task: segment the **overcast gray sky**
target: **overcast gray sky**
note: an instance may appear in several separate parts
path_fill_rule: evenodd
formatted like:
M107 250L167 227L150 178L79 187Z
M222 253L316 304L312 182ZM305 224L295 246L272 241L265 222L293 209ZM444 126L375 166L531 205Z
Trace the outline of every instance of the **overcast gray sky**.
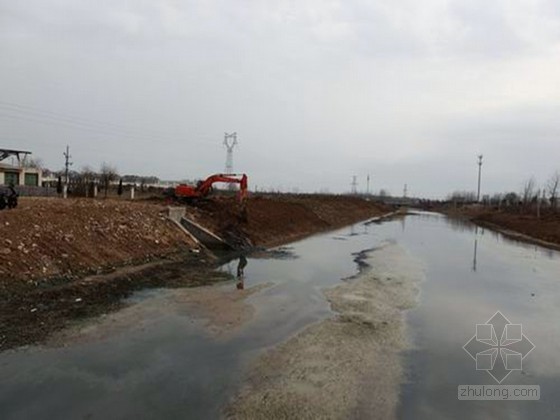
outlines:
M519 190L524 180L533 174L541 184L560 166L560 3L556 0L387 0L275 1L209 0L91 0L0 0L0 135L0 147L29 149L51 169L61 169L64 146L69 143L76 169L88 164L97 168L103 160L115 164L122 173L152 174L164 179L196 178L224 170L225 152L221 144L224 132L238 131L240 145L234 156L235 169L249 173L251 185L306 191L348 192L352 175L358 175L359 189L365 189L367 173L371 174L371 189L385 188L398 195L406 182L412 195L438 197L454 190L476 189L476 154L485 154L483 192Z

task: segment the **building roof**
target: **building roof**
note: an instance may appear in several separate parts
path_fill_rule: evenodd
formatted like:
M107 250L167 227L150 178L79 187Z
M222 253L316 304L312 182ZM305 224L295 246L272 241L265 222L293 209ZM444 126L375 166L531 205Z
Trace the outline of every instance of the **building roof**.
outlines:
M18 150L8 149L0 149L0 161L1 161L11 156L16 156L19 162L22 154L23 156L32 154L30 153L32 152Z

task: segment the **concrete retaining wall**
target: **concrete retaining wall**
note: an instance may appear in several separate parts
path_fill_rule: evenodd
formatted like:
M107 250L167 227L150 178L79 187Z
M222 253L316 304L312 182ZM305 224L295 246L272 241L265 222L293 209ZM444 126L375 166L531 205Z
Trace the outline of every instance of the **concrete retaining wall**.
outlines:
M181 207L168 207L168 217L180 226L201 244L211 250L231 250L234 248L217 235L193 221L185 217L185 208Z

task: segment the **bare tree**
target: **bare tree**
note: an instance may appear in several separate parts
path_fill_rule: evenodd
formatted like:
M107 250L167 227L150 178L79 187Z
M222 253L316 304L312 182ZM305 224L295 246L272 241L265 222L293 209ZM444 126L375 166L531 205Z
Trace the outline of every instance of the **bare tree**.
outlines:
M520 197L514 192L509 192L504 195L504 201L506 206L509 207L517 207L520 201Z
M81 183L88 184L94 182L99 178L99 176L92 168L88 166L85 166L81 169L80 174Z
M448 201L451 201L455 203L465 204L468 203L473 203L477 201L477 196L476 192L466 191L455 191L447 197Z
M389 191L385 189L380 189L379 193L379 197L386 198L384 197L389 197L391 196Z
M86 197L93 193L93 184L98 180L99 176L92 168L88 166L84 166L81 170L79 176L79 186L82 191Z
M118 173L115 167L105 162L101 165L99 175L102 186L103 185L105 192L105 199L107 196L108 190L110 183L118 178Z
M536 184L535 179L531 176L524 184L522 192L522 200L524 207L528 206L531 202L533 199L535 195L535 188Z
M556 211L557 207L557 203L560 184L560 172L556 171L548 180L546 186L546 190L548 194L548 198L553 211Z
M45 167L44 166L43 161L39 158L35 158L26 157L23 161L23 166L29 168L33 168L41 170Z
M492 195L492 196L489 200L489 201L491 205L500 207L503 199L504 198L503 194L499 193L496 193Z

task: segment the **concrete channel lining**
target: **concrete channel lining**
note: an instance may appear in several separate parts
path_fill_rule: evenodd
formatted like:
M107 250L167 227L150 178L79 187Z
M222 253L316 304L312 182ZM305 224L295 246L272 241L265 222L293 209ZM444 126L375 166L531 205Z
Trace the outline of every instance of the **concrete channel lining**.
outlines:
M168 217L186 232L190 236L194 239L196 243L200 244L211 250L231 250L234 248L217 235L185 216L185 208L181 207L168 207Z

